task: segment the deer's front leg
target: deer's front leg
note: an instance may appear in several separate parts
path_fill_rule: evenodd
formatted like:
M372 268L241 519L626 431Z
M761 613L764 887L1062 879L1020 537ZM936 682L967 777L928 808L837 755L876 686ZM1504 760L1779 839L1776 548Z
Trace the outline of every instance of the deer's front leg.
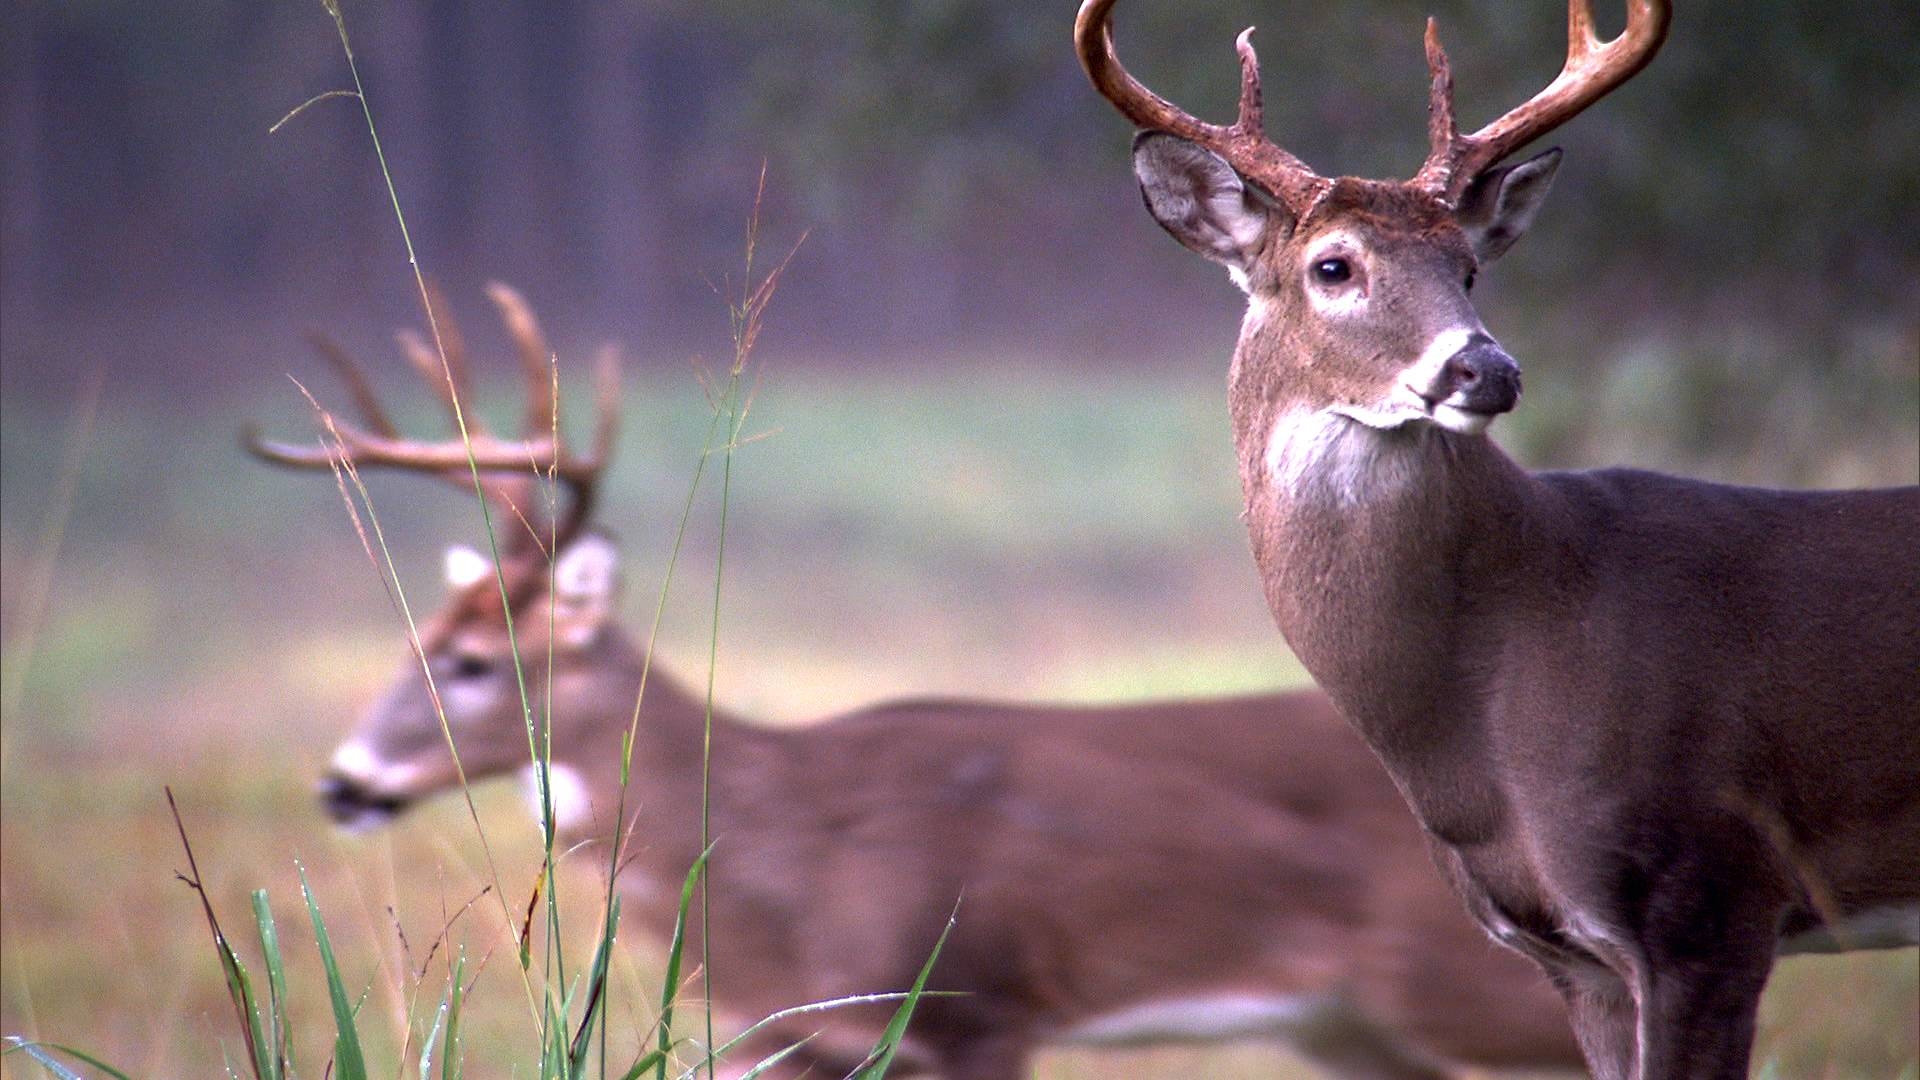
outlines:
M1773 962L1773 945L1770 939L1751 947L1716 951L1710 963L1701 963L1699 956L1660 958L1650 965L1648 985L1642 1006L1641 1057L1643 1073L1637 1080L1746 1080L1760 998Z
M1639 1080L1634 1073L1640 1015L1626 981L1608 969L1589 966L1570 966L1544 962L1543 967L1567 1004L1570 1022L1594 1080Z

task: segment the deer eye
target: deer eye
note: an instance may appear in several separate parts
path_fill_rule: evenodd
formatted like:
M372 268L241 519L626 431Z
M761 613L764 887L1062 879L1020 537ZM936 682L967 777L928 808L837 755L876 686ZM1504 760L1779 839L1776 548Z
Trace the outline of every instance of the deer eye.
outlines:
M1466 276L1464 282L1464 287L1465 291L1471 292L1474 286L1476 279L1476 273L1471 271Z
M1314 280L1322 284L1333 285L1344 283L1350 280L1353 275L1351 264L1348 259L1341 257L1321 259L1314 264L1311 271Z
M476 654L462 654L455 658L453 674L456 678L470 680L483 678L491 674L493 663L486 657Z

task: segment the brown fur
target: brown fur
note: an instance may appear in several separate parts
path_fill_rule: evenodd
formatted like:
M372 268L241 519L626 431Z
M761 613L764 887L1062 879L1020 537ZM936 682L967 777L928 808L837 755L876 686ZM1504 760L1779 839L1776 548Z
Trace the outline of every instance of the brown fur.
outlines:
M1334 500L1312 483L1282 491L1268 471L1269 437L1278 419L1378 396L1449 314L1440 289L1467 303L1455 272L1460 230L1436 229L1417 192L1389 199L1380 185L1353 188L1383 195L1368 212L1339 214L1331 196L1309 223L1265 250L1250 280L1266 317L1248 321L1235 356L1229 397L1254 549L1271 607L1286 639L1382 758L1432 834L1476 916L1544 963L1588 1022L1595 1074L1608 1077L1744 1076L1757 1000L1780 936L1818 926L1823 916L1846 917L1920 896L1920 491L1773 493L1635 472L1527 474L1485 439L1418 422L1387 431L1351 425L1367 466L1400 478L1346 477L1357 501ZM1301 294L1301 264L1315 238L1334 226L1363 234L1373 273L1427 278L1429 292L1362 330L1316 318ZM1416 209L1404 230L1392 217Z
M1345 1004L1294 1035L1294 1048L1342 1077L1438 1078L1443 1060L1485 1066L1570 1068L1579 1060L1552 989L1460 916L1390 782L1320 694L1305 692L1202 702L1083 708L933 700L888 703L796 729L764 729L721 711L713 720L711 951L714 994L729 1014L750 1019L803 1002L907 987L958 899L960 918L930 984L966 996L922 1001L905 1050L912 1067L954 1079L1023 1076L1032 1050L1094 1019L1162 999L1229 994L1322 996ZM656 670L638 724L628 798L632 860L621 879L626 911L658 942L671 931L679 883L697 853L704 704ZM603 858L619 801L619 749L639 680L639 653L612 624L577 648L564 608L556 619L554 762L584 779L594 818L567 831ZM452 785L418 672L404 676L355 737L382 759L419 768L409 788L377 793L400 803ZM835 1076L851 1068L880 1034L892 1005L785 1021L736 1055L742 1063L821 1030L783 1075ZM457 722L463 764L474 779L526 767L526 742L512 697L490 718ZM451 709L455 657L504 648L497 623L465 626L433 660ZM539 602L520 617L529 628L548 621ZM541 699L544 662L526 666Z
M1533 220L1558 164L1558 151L1488 169L1513 144L1451 137L1449 78L1430 29L1436 155L1413 183L1332 180L1310 201L1249 193L1232 151L1164 124L1135 138L1135 167L1149 211L1187 247L1228 266L1251 295L1230 377L1229 403L1251 538L1271 611L1292 648L1380 757L1440 848L1442 864L1483 926L1538 960L1566 996L1594 1073L1605 1080L1745 1079L1759 995L1778 949L1920 944L1920 487L1860 492L1766 492L1630 471L1528 474L1483 436L1487 424L1518 403L1519 367L1487 334L1466 295L1473 270L1503 253ZM1665 35L1666 5L1635 0L1617 50L1585 33L1586 4L1572 4L1571 77L1493 127L1537 134L1638 70ZM1095 85L1131 117L1141 97L1110 74ZM1460 148L1476 175L1440 175ZM1100 36L1107 0L1087 0Z

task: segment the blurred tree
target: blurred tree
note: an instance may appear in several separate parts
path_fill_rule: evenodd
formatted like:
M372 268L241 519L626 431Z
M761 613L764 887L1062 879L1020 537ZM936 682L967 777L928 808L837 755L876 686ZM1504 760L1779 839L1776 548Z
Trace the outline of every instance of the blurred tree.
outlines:
M793 338L825 350L923 357L950 350L1150 354L1216 328L1230 301L1200 268L1165 257L1164 241L1132 209L1123 126L1084 84L1067 43L1073 4L985 0L555 1L348 3L348 20L424 259L458 297L492 275L523 283L562 326L584 324L669 351L711 338L720 316L708 284L737 263L741 225L761 161L771 166L770 240L813 230L780 315ZM0 81L6 178L0 281L11 368L24 341L45 347L59 329L152 317L280 326L350 312L379 328L410 318L396 231L352 103L329 101L270 139L265 129L298 100L348 83L329 21L317 3L78 4L28 0L10 17ZM1681 6L1670 44L1648 72L1555 137L1571 151L1553 207L1506 285L1531 322L1604 338L1682 332L1729 319L1816 347L1856 336L1860 325L1910 327L1919 308L1920 90L1908 53L1920 34L1920 4L1751 2ZM1559 64L1564 11L1551 0L1380 0L1336 6L1256 0L1200 5L1137 0L1119 14L1123 53L1146 81L1203 115L1226 115L1233 91L1232 34L1254 22L1268 75L1270 131L1323 171L1405 176L1422 155L1423 17L1437 14L1456 63L1463 116L1473 124L1535 91ZM1107 327L1145 305L1158 338L1113 341ZM183 350L149 349L120 361L166 371Z

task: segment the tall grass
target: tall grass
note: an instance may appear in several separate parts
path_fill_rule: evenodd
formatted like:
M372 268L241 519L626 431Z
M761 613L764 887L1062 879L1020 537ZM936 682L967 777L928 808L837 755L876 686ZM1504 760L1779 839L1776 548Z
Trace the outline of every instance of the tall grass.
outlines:
M764 1019L722 1045L714 1037L708 934L701 934L702 1020L699 1039L675 1035L688 921L696 910L703 926L708 922L706 870L712 843L710 789L726 527L734 464L751 404L746 375L765 314L792 253L756 278L755 260L765 179L763 171L748 222L743 275L738 293L727 297L733 350L723 376L708 382L711 416L680 516L642 669L650 672L655 641L700 484L713 457L720 457L719 538L710 616L700 819L702 853L687 870L659 995L653 1043L616 1071L608 1042L610 977L621 912L618 882L629 838L624 827L614 839L602 879L596 940L586 970L571 970L561 922L558 828L551 785L553 626L548 628L546 701L534 701L520 644L499 530L513 525L495 519L434 295L411 236L341 7L335 0L321 0L335 27L354 88L321 93L297 106L270 129L276 133L307 109L323 101L346 97L358 101L423 311L494 565L535 785L542 850L538 876L513 945L532 1020L530 1038L541 1080L584 1080L586 1076L691 1080L744 1040L779 1019L846 1005L898 1000L896 1013L853 1078L876 1080L885 1075L939 953L938 943L911 987L895 992L799 1005ZM426 965L408 980L401 1060L388 1069L371 1067L360 1036L365 991L351 992L304 868L296 867L326 986L334 1033L330 1058L319 1072L349 1080L383 1074L433 1076L436 1059L442 1080L462 1074L461 1018L487 957L469 978L465 947L448 947L445 987L434 994L428 1017L416 1016ZM219 962L244 1056L227 1071L266 1080L296 1077L285 957L265 889L253 891L252 908L265 981L258 983L219 920L173 792L165 793L188 869L177 875L198 897ZM427 685L486 862L488 885L508 928L514 920L415 618L378 515L338 423L313 395L300 387L315 410L341 497L364 550L401 618ZM75 1075L60 1055L118 1077L126 1074L80 1051L10 1036L8 1053L23 1053L58 1077ZM618 824L624 826L633 747L645 692L644 674L622 750ZM549 357L554 406L549 435L560 446L558 359ZM555 470L536 471L551 509L561 496ZM796 1043L755 1064L745 1074L754 1077L799 1049ZM551 591L559 537L542 537ZM536 981L533 922L537 911L543 925ZM689 1041L698 1048L689 1065L679 1057ZM449 930L443 929L429 953L439 951Z

